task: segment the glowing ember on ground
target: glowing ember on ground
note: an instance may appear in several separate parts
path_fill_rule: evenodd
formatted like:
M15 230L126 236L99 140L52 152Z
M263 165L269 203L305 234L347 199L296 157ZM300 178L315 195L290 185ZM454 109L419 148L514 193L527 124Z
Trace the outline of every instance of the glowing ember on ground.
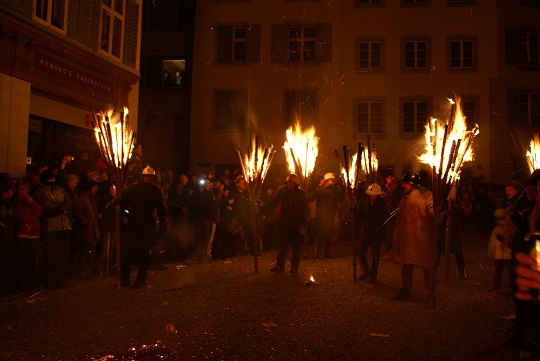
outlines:
M315 134L316 130L313 126L303 131L298 121L294 127L291 126L286 132L286 140L283 147L285 151L287 161L290 172L298 175L302 180L306 180L313 171L315 166L316 159L318 155L318 143L319 139Z
M540 139L538 135L539 134L534 134L534 136L530 143L530 150L527 151L526 155L529 168L529 169L532 174L536 169L540 169Z

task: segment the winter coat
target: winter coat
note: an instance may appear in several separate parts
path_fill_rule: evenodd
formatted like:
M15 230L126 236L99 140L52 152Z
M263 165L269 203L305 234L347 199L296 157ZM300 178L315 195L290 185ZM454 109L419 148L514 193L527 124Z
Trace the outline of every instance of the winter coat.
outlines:
M403 264L413 264L423 268L432 269L434 268L438 250L438 238L434 233L435 222L434 217L433 199L431 191L423 187L419 187L412 190L410 194L403 197L399 205L399 209L396 219L396 223L394 235L394 243L399 251L400 261Z
M264 207L274 209L277 204L281 202L281 212L278 219L278 222L282 230L288 231L297 230L302 227L306 228L309 215L309 208L307 198L305 191L297 186L291 190L284 186L278 190L276 197L271 200L271 202Z
M155 245L157 240L156 231L156 222L154 218L154 212L156 209L160 225L160 233L165 230L166 222L166 212L163 201L162 194L159 188L149 183L142 182L134 185L125 191L121 200L121 209L127 216L127 222L125 232L126 245L133 248L140 247L151 247Z
M97 220L97 202L95 198L86 193L82 193L78 198L80 207L79 216L72 232L72 237L80 242L95 243L99 240L100 233Z
M380 197L377 198L373 204L371 204L369 196L361 199L357 207L358 210L356 214L360 237L362 239L381 242L384 240L386 232L383 224L388 217L387 207L385 201Z
M19 227L18 234L20 236L25 236L36 237L40 236L41 221L41 217L44 213L44 209L33 197L29 203L24 198L16 197L16 205L17 211L21 218L21 223Z
M318 186L314 191L311 197L315 200L315 211L317 224L327 230L334 232L336 223L336 214L338 207L339 197L333 186L326 187Z
M41 184L36 190L36 199L41 206L43 207L44 211L45 222L42 223L42 232L48 232L70 230L71 228L71 220L73 216L72 212L73 208L71 200L65 189L60 186L54 185L47 185Z

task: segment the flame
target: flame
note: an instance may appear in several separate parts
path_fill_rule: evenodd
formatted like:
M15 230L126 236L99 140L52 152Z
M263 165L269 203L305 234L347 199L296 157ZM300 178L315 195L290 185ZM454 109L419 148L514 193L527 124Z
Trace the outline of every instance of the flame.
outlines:
M99 113L94 115L94 129L95 137L100 149L101 154L107 163L117 169L122 169L128 163L133 143L133 132L129 122L128 116L129 112L128 108L124 108L124 112L113 116L113 112L111 109L106 113Z
M307 179L314 169L317 156L318 156L318 143L319 139L315 134L315 127L312 126L306 130L302 130L298 120L294 127L289 127L286 132L286 140L283 146L286 156L289 169L291 173L295 173L305 179Z
M310 280L311 282L315 282L315 280L313 276L310 276Z
M533 173L536 169L540 169L540 139L538 134L534 134L534 136L530 143L530 150L527 151L526 155L529 168L530 172Z
M269 168L273 155L273 145L267 148L259 142L259 138L253 135L251 145L245 154L239 154L245 180L249 183L252 183L258 180L263 183Z
M425 153L418 157L420 162L430 165L440 175L448 173L447 179L452 183L459 179L462 162L473 161L474 157L471 145L474 138L479 132L477 124L472 130L467 130L465 119L461 107L461 99L457 96L455 101L448 99L452 105L452 113L448 122L444 123L432 117L426 125L425 140Z
M351 161L347 170L345 166L341 166L341 173L346 183L350 188L354 188L355 183L357 179L356 176L357 162L358 154L354 154L351 158Z

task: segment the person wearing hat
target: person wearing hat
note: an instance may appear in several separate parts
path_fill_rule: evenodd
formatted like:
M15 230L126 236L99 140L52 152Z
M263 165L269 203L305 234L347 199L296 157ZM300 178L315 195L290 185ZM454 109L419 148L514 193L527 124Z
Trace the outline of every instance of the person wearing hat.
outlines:
M367 197L363 197L357 205L356 220L359 227L359 248L358 253L361 270L359 280L364 280L368 278L370 283L377 283L377 278L381 247L383 241L385 236L385 227L384 223L388 216L386 205L381 196L384 193L379 184L373 182L366 190ZM368 251L371 247L371 265L368 265L367 258Z
M150 250L156 243L158 238L165 234L166 226L166 213L161 190L153 184L155 174L155 170L151 166L146 166L141 173L142 182L135 184L126 190L122 196L120 203L123 214L127 215L127 223L125 229L125 237L121 249L120 287L128 287L130 284L131 267L136 259L138 262L138 266L137 273L133 288L141 288L145 286L150 260ZM157 211L157 215L159 220L159 231L157 235L155 234L156 224L154 217L154 211Z
M286 185L280 188L274 198L262 208L267 209L275 209L278 203L281 203L281 212L277 220L280 233L278 248L278 254L276 258L276 265L269 271L274 272L284 272L285 260L288 246L290 245L292 250L291 267L290 274L298 274L300 260L302 240L305 234L309 215L309 209L306 192L299 187L299 182L297 174L289 174L286 179Z
M423 272L425 286L427 293L426 306L432 309L435 305L435 284L434 280L438 251L438 238L434 235L435 217L432 192L420 185L420 177L418 173L407 172L402 180L402 186L404 190L404 196L400 202L396 220L394 244L399 253L401 268L402 284L401 288L393 298L395 300L407 300L411 298L411 290L413 283L413 271L415 267L420 267Z
M334 187L335 184L334 173L326 173L310 197L311 200L315 200L315 221L316 243L316 258L328 258L332 257L331 246L331 241L336 232L336 219L338 208L339 197Z
M45 266L45 284L46 288L51 290L68 287L66 282L70 248L71 226L71 221L73 217L73 210L72 201L65 189L57 184L54 173L49 170L45 170L40 174L41 182L40 186L36 190L35 198L44 209L43 236L43 246Z

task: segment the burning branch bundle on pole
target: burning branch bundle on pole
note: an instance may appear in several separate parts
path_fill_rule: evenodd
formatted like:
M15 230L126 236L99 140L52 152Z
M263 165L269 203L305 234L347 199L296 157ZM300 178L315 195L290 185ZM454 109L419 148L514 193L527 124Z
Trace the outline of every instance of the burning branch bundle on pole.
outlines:
M107 166L111 179L116 190L117 197L120 197L123 191L126 168L133 145L133 132L129 122L129 116L128 109L124 107L124 111L114 117L112 111L105 113L93 113L93 124L96 141L102 157ZM116 239L116 262L117 286L120 287L120 220L119 207L116 207L116 231L115 235ZM107 257L111 253L107 251Z
M251 213L251 217L253 237L253 243L252 247L254 258L254 272L258 273L258 263L257 254L259 249L258 244L256 214L256 209L262 189L263 183L268 171L275 153L272 145L268 146L261 144L258 136L252 136L251 144L246 148L246 152L237 149L237 153L246 183L248 194L252 209Z
M308 180L314 169L318 152L318 144L319 138L315 135L316 129L312 126L306 130L302 130L299 123L296 123L296 125L287 129L286 134L286 140L283 147L285 151L288 166L290 171L298 176L300 183L306 191L308 187Z
M351 234L353 242L353 282L357 283L357 267L358 245L358 240L356 236L356 201L360 191L359 186L360 176L363 170L367 179L374 179L377 171L377 162L376 153L373 147L369 145L370 142L368 138L368 147L366 148L362 143L358 143L358 148L356 154L352 155L349 149L343 145L343 164L340 159L338 150L334 150L337 158L342 175L345 188L345 195L349 205L349 209L352 214L351 230Z
M526 152L527 161L531 174L532 174L536 171L540 170L540 139L538 134L534 134L534 136L530 143L530 148L531 149Z
M446 200L450 203L455 202L455 192L450 193L452 187L457 187L463 163L473 160L472 144L475 137L480 131L477 124L471 130L467 130L466 122L461 109L459 97L455 102L450 99L451 107L450 115L446 123L431 117L426 127L425 138L426 143L425 152L419 158L420 162L429 165L432 170L432 189L435 214L438 219ZM446 263L445 281L447 281L450 261L451 232L452 212L448 212L445 241ZM435 237L439 237L437 225L436 230Z

